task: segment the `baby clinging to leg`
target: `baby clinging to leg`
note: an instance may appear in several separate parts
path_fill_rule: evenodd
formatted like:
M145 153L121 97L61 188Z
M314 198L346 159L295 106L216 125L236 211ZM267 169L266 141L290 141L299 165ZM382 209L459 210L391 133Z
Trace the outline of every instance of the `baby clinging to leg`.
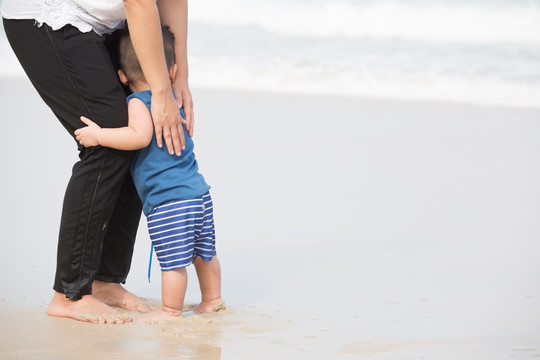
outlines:
M173 318L181 315L187 286L187 276L186 267L194 263L199 281L202 300L193 310L200 313L213 312L225 309L225 305L221 298L221 267L216 254L212 199L209 192L210 187L198 170L198 165L193 150L194 144L183 124L185 147L179 156L169 154L166 148L162 148L157 145L151 112L152 93L142 71L131 42L128 30L124 28L120 35L119 46L120 68L118 72L121 82L129 87L134 93L127 97L129 122L127 127L117 128L101 128L89 119L82 117L81 119L87 126L75 131L76 138L84 146L100 146L123 150L138 150L131 166L131 173L139 195L143 203L143 211L147 217L149 234L162 270L162 309L141 319L145 321ZM175 59L174 36L167 27L163 27L163 42L171 84L176 79L177 67ZM179 109L183 119L183 109Z

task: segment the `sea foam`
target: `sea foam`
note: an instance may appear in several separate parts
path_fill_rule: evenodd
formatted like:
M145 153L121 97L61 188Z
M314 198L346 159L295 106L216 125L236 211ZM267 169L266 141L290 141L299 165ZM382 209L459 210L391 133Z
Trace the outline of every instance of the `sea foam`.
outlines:
M486 43L515 42L529 44L540 44L540 2L516 2L498 6L488 2L480 1L461 2L441 1L422 2L408 1L395 2L383 1L316 1L312 3L303 1L233 0L225 2L217 0L203 0L190 3L191 10L190 19L196 22L236 26L254 25L271 32L283 35L315 37L335 37L386 38L434 42Z

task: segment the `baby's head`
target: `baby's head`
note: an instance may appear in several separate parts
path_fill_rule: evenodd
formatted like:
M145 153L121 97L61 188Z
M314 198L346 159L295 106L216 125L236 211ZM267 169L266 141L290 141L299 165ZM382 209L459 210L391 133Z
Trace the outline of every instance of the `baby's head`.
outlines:
M119 32L119 61L120 69L118 72L120 79L125 85L132 86L135 84L147 84L145 77L133 47L127 26ZM174 36L167 25L163 26L162 25L163 43L167 67L172 81L173 81L176 71L176 64L174 42Z

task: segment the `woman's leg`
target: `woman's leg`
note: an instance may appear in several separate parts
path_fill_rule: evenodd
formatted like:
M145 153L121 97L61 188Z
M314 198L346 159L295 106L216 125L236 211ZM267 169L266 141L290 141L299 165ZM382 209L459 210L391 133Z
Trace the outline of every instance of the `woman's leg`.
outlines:
M135 236L137 232L142 205L133 183L132 176L128 173L120 191L104 240L100 266L94 279L92 294L100 300L109 305L121 307L131 311L149 312L151 308L138 297L124 289L120 284L125 282L130 268Z
M131 174L128 173L124 180L119 194L105 235L101 260L95 279L103 282L116 283L125 283L131 264L131 260L135 238L139 223L141 213L142 205L141 201L134 186Z
M127 125L127 113L125 97L101 37L92 32L82 33L69 25L57 31L53 31L46 25L37 28L33 20L4 20L4 28L14 51L37 91L72 137L75 129L85 125L78 119L82 114L92 119L102 127L120 127ZM116 208L117 200L129 170L129 166L134 153L99 147L85 148L79 145L80 161L75 164L65 195L59 236L57 270L54 289L68 299L77 300L91 293L93 280L100 265L103 242L109 228L119 225L110 223L111 217ZM135 233L130 233L120 246L124 249L121 256L122 270L111 279L124 281L129 269ZM134 232L140 219L140 204L138 210L129 209L127 216L119 216L125 221L122 225ZM57 316L75 317L69 313ZM56 294L54 300L60 299Z

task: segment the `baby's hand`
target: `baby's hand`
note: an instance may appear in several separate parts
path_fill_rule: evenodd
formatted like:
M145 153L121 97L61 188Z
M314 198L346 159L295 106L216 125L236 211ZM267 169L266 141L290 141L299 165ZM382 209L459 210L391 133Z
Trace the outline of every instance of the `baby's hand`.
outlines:
M83 116L81 116L80 120L88 126L79 129L75 131L75 135L80 144L86 147L96 146L99 145L99 132L101 129L99 126L89 119Z

